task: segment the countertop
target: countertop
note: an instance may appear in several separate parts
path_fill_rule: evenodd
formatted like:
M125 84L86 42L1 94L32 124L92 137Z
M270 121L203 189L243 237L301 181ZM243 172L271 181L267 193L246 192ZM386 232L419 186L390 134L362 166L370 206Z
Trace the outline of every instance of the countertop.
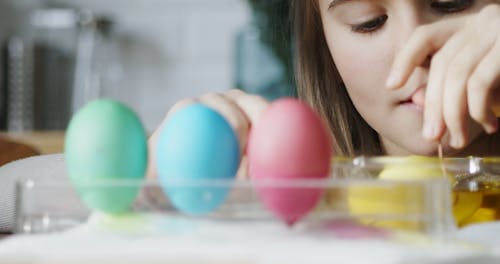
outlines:
M63 152L64 146L64 131L44 131L22 132L4 132L0 132L0 137L16 142L26 144L33 147L42 154L48 154L59 153Z

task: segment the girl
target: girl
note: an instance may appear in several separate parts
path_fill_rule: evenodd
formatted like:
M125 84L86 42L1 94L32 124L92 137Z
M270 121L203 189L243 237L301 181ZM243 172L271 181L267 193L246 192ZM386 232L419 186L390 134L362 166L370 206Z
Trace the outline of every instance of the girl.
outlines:
M315 108L329 126L337 155L436 155L438 142L442 143L446 156L488 156L500 154L500 135L497 131L498 121L491 109L499 103L500 69L500 1L496 0L293 0L295 25L298 96ZM204 95L198 98L186 99L179 102L170 110L165 119L179 108L196 101L212 107L225 116L237 132L243 153L246 145L249 129L269 103L262 98L235 90L224 93ZM32 168L45 168L45 177L56 179L65 174L64 158L59 156L21 162L2 167L0 178L7 184L0 184L0 211L0 232L13 230L14 222L14 193L13 182L21 176L32 176ZM149 140L151 165L155 163L157 130ZM149 166L148 177L156 177L155 166ZM244 156L241 166L243 176L246 168Z
M497 132L498 122L492 110L496 102L500 102L500 1L494 0L295 0L293 4L297 53L297 76L299 97L316 109L328 124L335 143L334 147L337 155L436 155L439 142L443 145L445 156L466 156L470 155L487 156L500 154L500 136ZM262 98L235 90L225 93L204 95L198 98L182 100L175 105L167 115L188 104L197 101L212 107L224 115L237 131L242 149L245 149L249 129L269 103ZM153 164L157 134L156 130L149 142ZM154 176L155 172L151 168L148 173Z

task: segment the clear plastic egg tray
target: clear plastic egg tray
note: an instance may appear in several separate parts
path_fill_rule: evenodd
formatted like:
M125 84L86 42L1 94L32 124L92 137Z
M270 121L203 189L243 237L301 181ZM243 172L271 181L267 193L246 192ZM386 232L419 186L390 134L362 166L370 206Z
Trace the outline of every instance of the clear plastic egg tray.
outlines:
M423 174L438 170L457 179L450 185L449 177L427 177L423 175L419 179L405 177L405 170L401 171L401 178L386 180L378 178L379 174L389 166L405 164L406 160L401 158L379 157L375 158L359 157L354 159L338 158L332 161L332 168L330 177L324 180L304 180L289 182L260 182L238 179L223 181L185 182L169 188L184 188L201 187L201 191L205 188L228 188L230 191L224 203L208 214L200 215L190 215L176 209L170 202L157 181L137 181L95 182L86 187L127 188L136 187L140 190L127 215L154 215L158 218L185 218L192 221L245 222L271 222L287 226L284 222L267 209L260 200L257 188L307 189L308 188L321 189L323 194L316 206L295 225L290 227L319 225L346 221L362 226L376 227L382 229L403 229L438 238L450 237L456 229L456 222L453 216L454 197L451 188L472 191L482 184L476 180L480 177L493 177L492 181L499 181L495 171L500 160L473 158L438 160L426 160L411 165L422 170ZM59 182L29 180L18 183L17 190L16 221L18 233L47 233L61 231L72 228L87 222L91 215L95 214L82 203L74 187L69 181ZM210 195L206 195L205 199L211 199Z

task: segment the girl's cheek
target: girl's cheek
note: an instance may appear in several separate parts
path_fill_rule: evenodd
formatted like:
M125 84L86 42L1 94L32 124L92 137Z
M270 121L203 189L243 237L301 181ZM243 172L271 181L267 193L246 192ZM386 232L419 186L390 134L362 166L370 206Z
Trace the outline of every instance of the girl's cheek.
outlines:
M351 38L345 37L343 41L336 41L334 45L330 45L333 58L340 73L347 87L358 90L369 90L371 91L384 89L385 81L386 77L389 73L394 55L390 42L387 44L374 40L363 43L360 38Z

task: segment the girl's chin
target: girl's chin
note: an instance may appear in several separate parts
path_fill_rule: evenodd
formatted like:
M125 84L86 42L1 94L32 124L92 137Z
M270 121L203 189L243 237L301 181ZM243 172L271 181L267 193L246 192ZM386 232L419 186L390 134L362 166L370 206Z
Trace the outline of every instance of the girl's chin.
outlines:
M409 152L413 154L410 155L434 156L438 156L439 154L439 142L434 142L423 139L422 140L418 142L418 144L413 143ZM443 140L441 144L442 152L443 152L443 156L452 156L459 152L461 151L456 149L455 149L450 146L448 142L450 141L446 140Z
M435 142L430 142L423 140L420 142L418 142L418 145L413 145L409 152L413 155L432 156L437 156L438 154L438 149L439 144Z
M436 142L428 141L420 137L419 139L398 143L399 147L397 146L392 147L388 146L386 147L387 151L387 155L394 156L406 156L410 155L429 156L438 156L438 148L439 144ZM444 151L444 145L443 148Z

